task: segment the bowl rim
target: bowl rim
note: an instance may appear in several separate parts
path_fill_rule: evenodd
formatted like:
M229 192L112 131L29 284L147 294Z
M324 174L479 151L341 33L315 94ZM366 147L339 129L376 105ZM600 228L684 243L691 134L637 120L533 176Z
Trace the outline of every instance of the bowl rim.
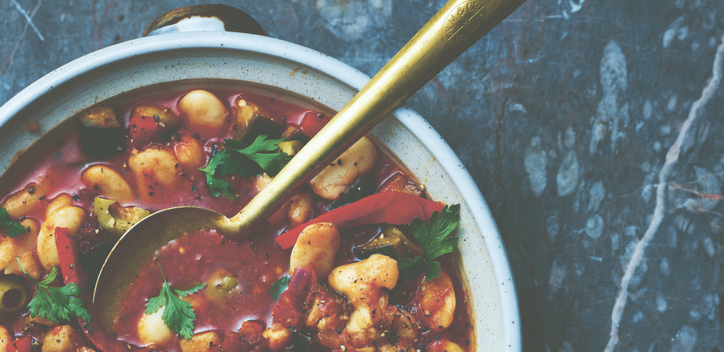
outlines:
M198 48L222 47L253 52L295 62L323 73L357 90L361 89L371 78L367 75L339 60L315 50L279 39L251 34L223 32L202 32L161 34L132 40L113 45L88 54L72 61L50 72L24 89L0 107L0 129L16 115L42 95L80 75L112 63L135 56L168 50ZM448 172L454 186L466 192L461 192L465 201L469 207L480 230L492 262L500 299L506 347L510 351L522 351L522 337L519 310L515 285L504 244L490 210L474 180L454 151L434 128L420 114L404 105L392 114L418 138Z

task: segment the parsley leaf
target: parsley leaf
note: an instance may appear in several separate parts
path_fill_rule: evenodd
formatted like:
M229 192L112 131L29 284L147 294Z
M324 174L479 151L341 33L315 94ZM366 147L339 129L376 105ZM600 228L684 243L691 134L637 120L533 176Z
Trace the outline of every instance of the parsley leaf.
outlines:
M207 182L213 196L217 197L221 194L233 201L237 197L230 191L230 184L226 181L217 178L216 176L224 176L237 175L243 178L253 177L265 172L271 175L276 175L289 161L292 157L282 152L276 152L279 144L286 139L267 139L267 135L259 135L249 146L242 142L231 139L225 139L223 145L226 149L220 151L210 160L206 167L198 169L206 174Z
M292 157L282 152L277 152L279 143L285 141L285 138L277 139L267 139L267 135L258 135L251 145L246 146L240 141L229 139L224 140L224 145L231 153L235 157L228 159L241 166L235 169L233 167L225 168L226 171L235 171L242 177L252 177L264 172L274 176L290 161ZM240 161L247 160L254 163L244 162ZM253 163L259 166L253 168Z
M71 320L73 316L80 318L86 321L91 321L92 317L85 307L82 298L74 297L83 294L83 288L74 282L62 287L57 287L49 286L56 278L58 274L58 268L54 266L44 280L38 282L28 275L18 258L16 258L23 272L37 287L37 292L33 299L28 303L28 307L31 317L39 316L44 319L58 323L62 320Z
M272 283L268 292L272 298L274 300L278 300L280 296L287 288L290 280L290 276L284 276L279 279L273 283Z
M187 340L193 336L193 323L196 318L191 304L181 299L181 298L196 292L204 288L205 284L198 285L188 290L180 290L172 289L170 285L167 281L158 261L156 263L162 275L164 282L160 291L159 296L151 298L147 302L145 314L153 314L163 307L166 307L162 315L162 318L166 326L183 338Z
M7 211L5 208L0 208L0 226L5 232L9 237L13 238L21 235L27 232L27 229L17 222L11 220Z
M231 190L229 182L215 177L214 176L219 166L227 157L227 150L223 150L214 155L205 167L198 169L206 174L206 179L209 189L214 197L218 197L222 193L227 199L232 200L236 199L236 197Z
M449 206L445 206L440 214L436 211L431 216L428 224L417 218L413 220L410 226L414 237L418 240L423 252L423 256L418 256L414 258L406 258L398 260L398 266L401 273L408 281L415 278L424 272L427 281L438 277L441 270L439 262L434 260L443 255L453 252L457 246L458 238L452 234L453 230L458 226L460 215L460 204Z

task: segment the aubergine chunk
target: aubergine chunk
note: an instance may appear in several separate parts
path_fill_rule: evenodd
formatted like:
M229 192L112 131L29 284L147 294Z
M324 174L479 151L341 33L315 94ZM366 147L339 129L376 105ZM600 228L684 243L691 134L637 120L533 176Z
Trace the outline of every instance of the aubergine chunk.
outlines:
M269 138L279 138L286 131L283 123L274 119L268 111L254 103L246 100L240 97L236 100L235 105L236 110L234 115L233 138L250 144L260 135L265 135Z
M331 210L350 204L375 193L377 189L377 185L374 178L370 175L364 176L344 192L339 198L328 205L327 209Z
M119 122L115 112L111 107L105 106L96 106L82 112L79 116L79 135L81 150L87 155L93 158L102 159L121 152L126 149L126 131Z
M303 133L298 127L292 125L288 125L284 131L281 137L284 138L288 141L298 141L304 144L309 142L310 138Z
M361 259L365 259L374 254L380 254L385 255L397 260L404 258L411 258L422 254L421 248L416 244L410 241L397 227L390 225L383 225L381 233L371 241L364 245L353 249L356 256Z
M106 259L117 242L117 240L112 238L92 247L88 252L79 253L79 261L89 279L89 282L95 282Z
M181 123L181 119L168 108L162 107L154 104L146 103L142 103L135 106L132 111L131 118L139 116L148 117L153 119L157 123L160 134L163 140L167 140L174 133Z

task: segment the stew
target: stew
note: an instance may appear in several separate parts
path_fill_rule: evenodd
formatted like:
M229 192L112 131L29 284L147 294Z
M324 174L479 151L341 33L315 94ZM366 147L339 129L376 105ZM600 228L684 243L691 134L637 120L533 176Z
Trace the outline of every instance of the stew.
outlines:
M133 282L125 289L112 334L98 328L89 294L104 260L119 237L137 222L161 209L184 205L204 207L232 216L242 209L329 120L332 115L253 92L197 89L107 102L84 111L21 156L0 180L0 337L0 351L119 351L123 350L202 351L466 351L474 349L469 302L453 256L459 207L429 200L422 185L372 137L364 137L295 194L253 236L235 243L211 229L186 234L166 244L143 263Z

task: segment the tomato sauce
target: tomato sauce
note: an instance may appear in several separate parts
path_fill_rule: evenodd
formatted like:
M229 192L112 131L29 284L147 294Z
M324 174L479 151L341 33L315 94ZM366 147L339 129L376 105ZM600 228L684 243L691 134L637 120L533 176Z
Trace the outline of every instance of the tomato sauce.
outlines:
M163 280L156 262L163 268L166 278L173 288L186 289L207 281L216 272L220 270L233 274L238 283L237 288L220 302L215 302L206 297L203 290L189 296L197 319L194 323L196 333L211 330L228 331L237 331L245 320L258 320L270 325L271 310L275 302L268 293L270 285L285 273L289 267L289 251L280 250L269 236L258 236L251 241L234 242L227 240L215 231L204 230L198 233L187 234L171 242L159 250L142 265L132 286L127 290L117 317L117 338L132 344L142 345L137 339L137 323L145 310L147 299L158 295ZM177 349L178 340L172 340L167 344L160 347L170 352Z
M272 283L289 272L290 250L284 250L273 241L276 236L290 228L290 223L285 219L268 227L251 238L240 242L229 241L215 231L207 230L182 236L160 249L142 265L133 284L127 290L116 319L116 338L131 344L140 345L136 324L144 313L147 299L158 296L163 280L156 263L162 267L166 278L174 289L186 289L206 282L219 269L232 274L238 283L237 290L222 302L214 301L205 295L203 290L187 297L195 312L194 332L215 331L238 331L245 321L258 321L267 328L272 322L271 315L275 302L268 292ZM230 183L237 196L233 201L223 197L213 197L206 184L205 174L196 169L183 169L180 173L183 182L172 192L156 192L152 189L140 189L127 163L135 145L130 139L127 150L99 161L89 159L81 150L77 129L67 123L26 152L0 179L0 195L10 195L22 189L30 182L47 184L47 196L41 201L45 204L25 216L43 223L45 216L44 208L57 196L64 193L73 196L73 205L82 208L89 215L76 238L81 253L90 253L101 244L114 241L117 237L102 229L93 211L94 198L102 195L99 189L83 183L81 173L90 165L102 164L118 172L136 192L136 198L121 205L142 207L152 212L171 207L187 205L212 209L230 217L240 211L258 192L253 179L226 176L222 178ZM276 99L253 93L227 90L211 90L228 108L241 98L255 103L268 111L272 119L297 128L311 138L332 116ZM427 344L440 339L448 339L467 349L471 342L472 330L469 302L452 255L441 257L442 269L449 274L454 285L457 304L452 325L443 331L423 330L415 348L424 348ZM342 242L334 267L358 261L354 249L363 246L380 234L380 226L375 224L342 231ZM399 175L416 188L411 175L391 156L378 147L378 159L369 176L376 186L376 192L384 191L390 181ZM179 116L178 101L186 92L180 92L124 100L113 106L123 125L128 126L133 108L142 102L163 107ZM398 285L390 294L390 303L415 314L422 314L414 296L422 278L410 282L400 279ZM224 139L233 137L229 118L224 134L205 139L197 134L195 138L201 142L208 158L218 151ZM27 314L17 318L12 324L16 336L36 335L37 325L28 330ZM331 201L315 196L311 218L327 212ZM175 336L160 347L169 352L179 351L179 338ZM174 140L155 141L151 145L162 148L171 148ZM91 288L96 280L92 276L85 287ZM419 187L419 195L425 196Z

